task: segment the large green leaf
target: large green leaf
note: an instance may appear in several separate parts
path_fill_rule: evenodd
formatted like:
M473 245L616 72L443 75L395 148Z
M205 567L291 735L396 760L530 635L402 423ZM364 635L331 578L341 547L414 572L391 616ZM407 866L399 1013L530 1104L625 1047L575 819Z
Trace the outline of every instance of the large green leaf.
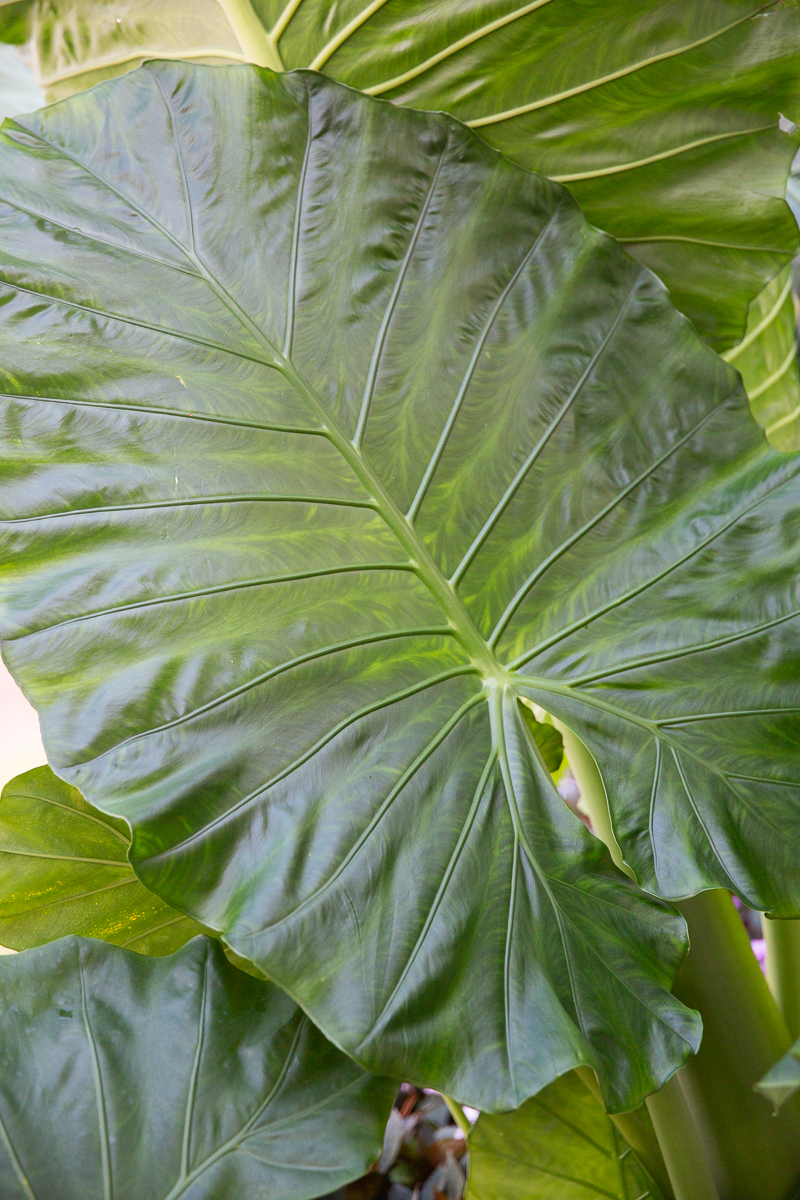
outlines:
M800 120L800 13L795 5L753 0L602 0L459 0L272 0L100 0L37 0L28 7L28 33L40 80L55 99L155 56L246 58L276 69L313 66L352 86L409 106L454 113L518 163L568 183L591 221L612 233L668 284L677 305L716 349L725 349L743 337L748 304L797 250L798 232L783 196L796 141L778 130L779 111ZM20 3L7 6L9 26L18 26Z
M300 1001L329 1036L374 1072L420 1080L487 1110L513 1107L576 1063L595 1066L612 1109L630 1107L674 1070L697 1039L696 1022L664 992L683 950L683 923L612 869L605 850L562 805L519 710L520 695L550 711L588 743L607 779L618 839L643 884L668 896L728 885L759 909L798 912L796 545L800 460L771 451L751 417L737 375L699 342L654 277L588 224L563 188L515 167L451 119L383 105L316 75L156 64L6 128L0 142L3 413L4 656L40 712L50 762L91 801L131 823L133 864L146 886L211 928Z
M601 1107L574 1072L562 1076L516 1111L500 1115L481 1114L469 1138L469 1182L466 1200L588 1200L597 1196L612 1200L661 1200L662 1194Z
M204 929L146 889L138 879L126 857L130 841L125 822L90 806L76 790L61 780L46 766L25 773L5 785L0 800L0 944L20 951L71 933L99 938L147 954L170 954Z
M324 1039L295 1004L276 987L246 976L227 963L217 942L199 937L168 958L152 959L87 939L71 937L0 960L0 1192L5 1200L261 1200L306 1200L346 1183L363 1173L377 1154L396 1085L366 1075Z

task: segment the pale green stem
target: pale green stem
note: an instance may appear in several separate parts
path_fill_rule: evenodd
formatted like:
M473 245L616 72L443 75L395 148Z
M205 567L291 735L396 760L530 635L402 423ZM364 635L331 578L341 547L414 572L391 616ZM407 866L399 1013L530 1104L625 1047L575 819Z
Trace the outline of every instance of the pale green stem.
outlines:
M786 1200L800 1179L800 1108L790 1100L774 1118L768 1100L753 1091L754 1085L787 1050L792 1042L750 947L748 936L726 890L716 889L681 902L678 906L687 920L691 946L672 991L685 1004L700 1011L705 1026L699 1054L690 1059L681 1074L681 1082L720 1194L727 1200Z
M646 1103L664 1159L676 1200L719 1200L719 1193L712 1177L700 1137L678 1076L674 1074L660 1091L648 1097Z
M622 853L613 832L606 793L601 776L595 761L589 750L571 730L561 722L553 718L553 723L562 735L566 756L580 791L582 801L588 814L594 831L607 847L616 866L633 879L633 873L623 860Z
M248 61L260 66L269 68L275 71L283 71L283 65L276 47L258 18L249 0L218 0Z
M471 1130L471 1124L459 1103L455 1100L443 1094L443 1098L456 1124L462 1131L467 1140Z
M762 924L766 945L766 978L771 992L780 1010L792 1039L800 1038L800 920L774 920L764 917Z

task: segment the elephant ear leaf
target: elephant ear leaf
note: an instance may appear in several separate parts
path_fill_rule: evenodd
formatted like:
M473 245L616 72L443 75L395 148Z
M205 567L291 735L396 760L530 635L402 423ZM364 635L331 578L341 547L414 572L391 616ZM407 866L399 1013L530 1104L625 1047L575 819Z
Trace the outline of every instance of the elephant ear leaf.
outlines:
M603 1109L573 1071L561 1077L515 1111L499 1115L481 1114L469 1137L469 1181L466 1200L495 1200L500 1195L506 1200L589 1200L592 1196L613 1200L663 1200L662 1193Z
M204 928L145 889L127 859L130 840L126 823L91 806L77 790L58 778L49 767L39 767L6 783L0 798L0 944L21 951L72 933L97 938L147 954L170 954L202 932Z
M375 1073L418 1081L488 1111L511 1109L575 1065L595 1068L609 1110L632 1108L673 1073L699 1041L698 1020L667 993L685 948L684 924L669 905L638 890L561 801L522 712L524 698L559 719L588 745L606 781L618 841L642 884L668 898L715 886L734 887L752 906L789 915L798 907L796 544L800 461L771 451L750 415L738 375L702 344L655 278L588 223L563 187L513 165L453 119L376 102L317 74L157 63L5 127L0 144L2 427L3 655L39 710L48 757L63 778L132 828L131 863L146 886L202 923L299 1001L330 1039Z
M5 1200L73 1200L80 1196L123 1196L128 1200L218 1200L223 1196L279 1196L284 1200L308 1200L362 1175L377 1155L396 1085L367 1075L325 1039L294 1003L275 986L249 977L227 963L219 943L199 936L169 958L149 958L89 939L70 937L0 960L0 1191Z

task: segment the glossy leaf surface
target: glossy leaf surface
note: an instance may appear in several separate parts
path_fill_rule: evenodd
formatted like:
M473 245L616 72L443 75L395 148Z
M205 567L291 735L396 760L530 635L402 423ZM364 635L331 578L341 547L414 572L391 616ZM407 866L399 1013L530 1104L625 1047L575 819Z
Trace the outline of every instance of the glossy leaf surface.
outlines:
M798 231L782 196L797 140L778 130L779 111L800 122L800 14L795 6L746 0L641 0L635 5L619 0L462 0L456 6L449 0L299 0L125 0L110 7L104 0L52 0L28 8L28 34L41 81L55 99L154 56L246 58L276 69L313 66L356 88L417 108L448 111L474 126L487 140L523 166L568 182L591 222L612 233L669 285L674 301L718 351L741 339L749 303L797 249ZM8 7L8 25L19 25L19 3Z
M219 944L199 937L168 958L149 958L93 940L71 937L0 960L0 1195L11 1200L237 1200L307 1200L359 1177L378 1153L396 1085L369 1076L327 1042L296 1005L275 986L251 978L227 964Z
M610 1107L630 1107L675 1069L697 1037L697 1023L665 991L683 951L683 923L612 870L606 851L561 804L516 699L525 696L571 726L592 750L607 780L619 841L646 887L677 896L709 886L734 886L759 909L796 909L796 540L800 464L767 447L734 372L703 346L652 276L586 223L563 188L517 169L452 120L376 103L316 75L154 65L6 129L2 146L4 437L4 655L40 712L50 761L90 799L133 825L132 860L145 885L207 925L299 1000L329 1036L377 1073L418 1080L485 1109L509 1109L578 1062L596 1067Z
M566 1200L590 1200L591 1196L617 1200L662 1200L662 1195L604 1111L574 1072L561 1077L516 1111L498 1115L481 1114L473 1128L469 1140L469 1180L466 1200Z
M90 806L77 790L60 780L47 766L24 773L6 785L0 798L0 944L20 951L73 933L97 938L146 954L168 955L203 931L202 927L147 890L138 879L126 857L130 841L125 822Z

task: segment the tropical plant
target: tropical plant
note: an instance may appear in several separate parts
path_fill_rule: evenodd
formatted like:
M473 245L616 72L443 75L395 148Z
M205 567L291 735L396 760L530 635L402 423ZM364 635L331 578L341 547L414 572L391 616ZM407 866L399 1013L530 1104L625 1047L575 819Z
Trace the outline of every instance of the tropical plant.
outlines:
M699 339L652 273L588 223L563 185L514 165L454 118L389 105L316 73L159 62L4 127L0 139L0 370L2 374L3 656L39 711L51 766L9 785L1 803L0 937L26 954L3 962L2 1036L15 1048L0 1088L9 1196L79 1195L76 1170L112 1196L320 1195L319 1161L269 1151L264 1088L287 1084L283 1128L303 1109L292 1088L308 1088L332 1188L361 1173L376 1155L395 1080L407 1079L484 1110L472 1139L475 1195L492 1191L492 1155L523 1162L522 1196L583 1185L533 1155L547 1105L568 1159L591 1143L588 1179L600 1194L626 1196L633 1185L678 1200L784 1198L800 1176L800 1109L790 1100L777 1120L752 1086L790 1044L726 892L780 918L800 915L797 867L796 527L800 510L800 461L771 449L751 417L739 376ZM97 1114L91 1151L42 1163L12 1115L65 1053L63 1105ZM199 1117L211 1140L193 1132L206 1017L217 1058L258 1064L256 1082L227 1077L218 1104L248 1114L229 1128L215 1109ZM140 1098L160 1085L132 1064L168 1045L185 1012L200 1013L192 1053L152 1113ZM163 1175L134 1174L111 1133L135 1109L154 1127ZM724 37L744 37L756 77L773 79L787 54L764 8L764 36L738 18ZM566 809L552 782L560 758L558 728L594 826L615 856ZM316 1041L300 1060L251 1014L272 1011ZM746 321L746 298L719 277L708 321ZM20 994L40 996L43 1058L20 1059L17 1023L37 1034L40 1009ZM792 143L773 128L753 134L770 171ZM338 1081L346 1077L358 1113L343 1124ZM121 1047L120 1030L142 1028L157 1041ZM752 317L742 357L772 326ZM685 905L693 937L671 903L713 889ZM740 1111L718 1097L733 1082ZM562 1154L546 1128L545 1154Z

